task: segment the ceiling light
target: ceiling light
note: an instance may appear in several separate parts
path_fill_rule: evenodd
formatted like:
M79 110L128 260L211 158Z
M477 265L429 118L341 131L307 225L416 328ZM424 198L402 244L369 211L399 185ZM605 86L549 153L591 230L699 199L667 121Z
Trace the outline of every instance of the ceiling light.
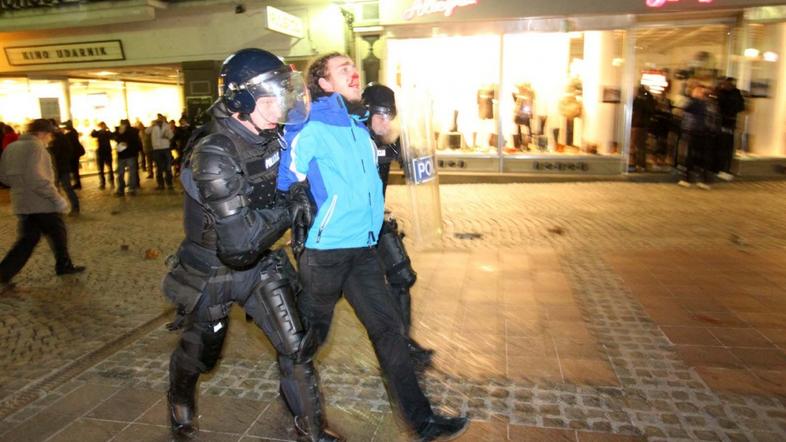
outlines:
M771 62L777 62L779 58L777 53L770 51L765 51L762 56L764 61Z
M760 52L758 49L752 48L748 48L744 50L743 55L746 57L750 58L754 58L758 57Z
M95 73L94 74L94 75L99 76L106 76L117 75L117 73L116 72L106 71L100 71Z

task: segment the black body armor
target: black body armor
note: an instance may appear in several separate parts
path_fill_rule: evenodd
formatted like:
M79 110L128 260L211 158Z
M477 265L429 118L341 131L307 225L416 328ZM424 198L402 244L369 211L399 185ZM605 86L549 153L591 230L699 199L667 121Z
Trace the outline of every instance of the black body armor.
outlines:
M177 305L178 318L170 329L183 328L181 340L170 361L169 413L172 430L178 436L192 437L197 431L195 422L196 386L200 374L211 370L219 359L229 321L229 307L234 303L243 306L248 316L263 330L278 354L282 392L295 418L295 427L300 435L310 441L335 441L340 439L325 429L317 378L312 361L316 348L316 340L305 328L296 309L295 295L300 289L297 274L283 250L269 250L289 227L290 219L285 205L277 201L275 188L279 160L280 138L273 130L254 135L230 115L221 103L213 107L213 120L198 141L188 149L180 178L186 193L184 207L185 238L177 252L167 260L170 269L163 282L164 295Z

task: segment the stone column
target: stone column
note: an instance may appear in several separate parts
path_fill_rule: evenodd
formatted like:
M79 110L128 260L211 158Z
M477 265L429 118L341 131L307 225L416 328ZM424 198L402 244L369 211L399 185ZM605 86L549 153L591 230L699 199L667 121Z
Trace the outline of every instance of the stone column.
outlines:
M202 114L219 97L218 88L218 76L222 62L213 60L203 60L205 61L182 62L183 82L183 90L186 115L191 125L204 123L204 117Z

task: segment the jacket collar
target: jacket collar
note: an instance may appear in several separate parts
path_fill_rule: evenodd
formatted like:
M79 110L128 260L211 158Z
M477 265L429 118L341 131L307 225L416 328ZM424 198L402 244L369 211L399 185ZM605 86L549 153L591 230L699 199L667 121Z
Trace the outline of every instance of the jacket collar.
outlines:
M349 126L350 122L354 120L356 124L360 125L367 120L369 114L365 111L361 112L352 112L343 96L336 92L331 95L320 97L312 103L311 113L309 118L318 121L332 125L345 126Z

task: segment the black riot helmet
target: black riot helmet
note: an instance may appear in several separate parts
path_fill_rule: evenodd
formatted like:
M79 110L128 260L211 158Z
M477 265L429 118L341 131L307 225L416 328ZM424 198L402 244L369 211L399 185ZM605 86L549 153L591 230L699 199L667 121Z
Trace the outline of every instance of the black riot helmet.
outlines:
M372 115L377 114L383 115L393 119L397 114L394 91L388 87L377 83L372 83L365 88L362 94L362 101Z
M290 65L285 65L278 57L268 51L252 48L239 50L224 61L220 72L222 99L229 111L247 116L256 110L259 99L265 97L270 98L266 104L267 111L263 115L266 120L279 124L293 124L302 123L307 118L310 107L310 99L301 73L293 70Z

